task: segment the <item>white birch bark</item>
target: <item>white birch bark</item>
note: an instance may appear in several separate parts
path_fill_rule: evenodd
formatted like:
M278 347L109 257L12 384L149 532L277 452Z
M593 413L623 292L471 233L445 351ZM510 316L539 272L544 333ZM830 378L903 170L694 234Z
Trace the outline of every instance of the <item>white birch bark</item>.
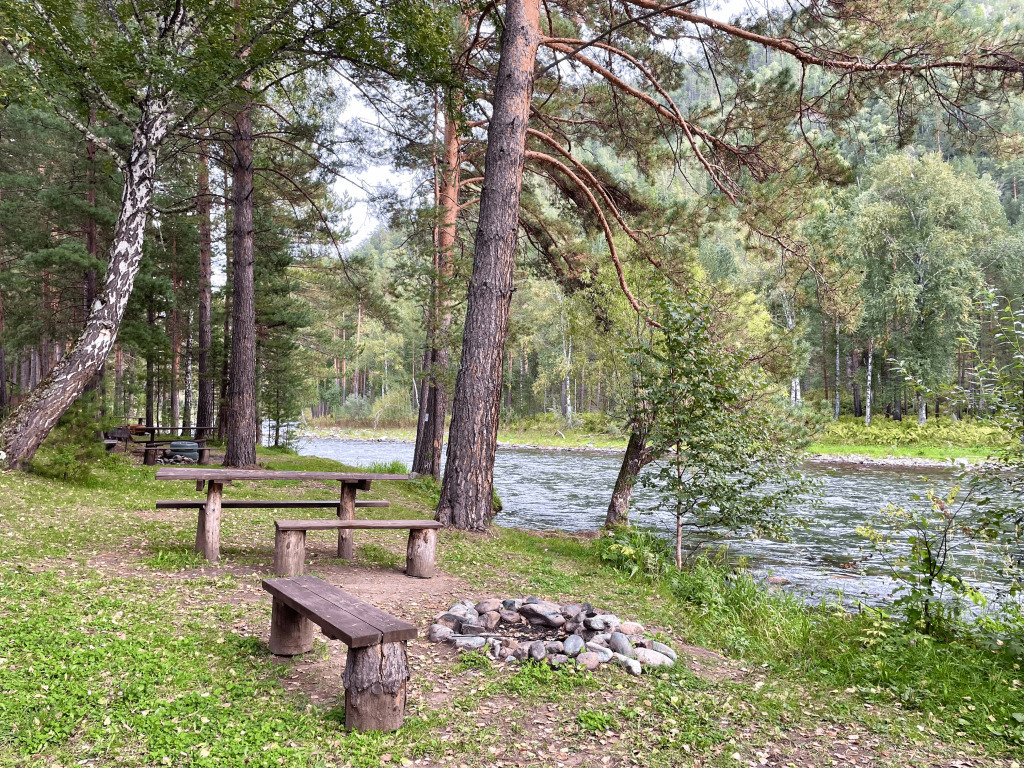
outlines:
M0 462L14 469L30 458L62 415L79 396L105 360L115 341L138 271L143 249L143 240L154 184L157 160L157 148L165 136L170 118L165 102L150 100L142 104L142 114L134 132L131 153L124 170L125 174L121 205L103 287L92 306L84 330L73 347L0 426Z

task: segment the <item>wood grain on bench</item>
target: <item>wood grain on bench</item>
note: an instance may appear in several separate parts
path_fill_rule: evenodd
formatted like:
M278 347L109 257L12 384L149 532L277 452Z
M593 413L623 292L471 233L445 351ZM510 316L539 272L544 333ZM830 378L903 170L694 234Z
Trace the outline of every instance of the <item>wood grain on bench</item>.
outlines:
M231 480L330 480L350 483L357 482L368 483L373 480L408 480L413 478L407 474L363 473L350 473L334 472L220 468L210 469L165 467L158 470L155 478L159 480L202 480L220 482Z
M263 581L263 588L272 595L309 620L320 626L328 637L341 640L351 648L356 648L414 639L418 633L414 625L391 615L315 577L301 576L295 577L267 579Z
M438 521L430 520L350 520L324 519L322 520L275 520L276 529L282 531L300 531L346 529L367 530L410 530L439 529L443 527Z
M336 508L341 503L335 500L232 500L222 499L221 504L222 508L252 508L256 509L271 508L289 509ZM156 508L161 509L199 509L206 504L206 500L162 500L156 502ZM357 500L354 505L358 508L386 508L390 506L390 502L383 500Z

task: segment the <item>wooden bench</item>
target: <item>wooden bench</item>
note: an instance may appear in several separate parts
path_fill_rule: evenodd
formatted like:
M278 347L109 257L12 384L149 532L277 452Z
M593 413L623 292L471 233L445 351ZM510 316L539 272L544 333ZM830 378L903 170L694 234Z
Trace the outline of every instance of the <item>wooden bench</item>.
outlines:
M328 638L340 640L349 647L343 676L347 729L359 731L393 731L401 727L404 719L407 683L410 676L407 655L407 641L416 638L417 631L414 625L391 615L315 577L299 576L263 580L263 588L273 596L270 649L274 655L290 656L311 651L313 644L313 624L318 625Z
M431 520L275 520L275 546L274 561L275 573L280 576L301 576L304 568L306 531L313 530L409 530L406 573L410 577L432 578L434 574L437 535L436 530L442 527L439 522Z
M221 500L221 508L286 509L307 509L324 508L337 509L340 505L340 501L336 500ZM156 502L156 509L203 509L206 504L206 500L161 500ZM354 503L356 508L390 508L390 502L383 500L361 500L357 499Z
M167 448L172 442L179 442L179 440L160 440L154 439L143 443L144 459L144 466L155 466L158 452ZM210 450L206 445L205 437L200 439L189 441L198 443L198 465L205 465L209 464Z
M410 480L410 475L400 474L299 471L197 467L162 467L156 471L156 480L195 482L197 491L207 488L206 502L199 509L195 549L211 562L219 561L220 545L220 528L224 484L236 481L331 481L340 483L340 491L337 511L340 519L353 520L357 491L369 490L374 480ZM352 531L343 529L338 529L338 557L351 560L354 555Z

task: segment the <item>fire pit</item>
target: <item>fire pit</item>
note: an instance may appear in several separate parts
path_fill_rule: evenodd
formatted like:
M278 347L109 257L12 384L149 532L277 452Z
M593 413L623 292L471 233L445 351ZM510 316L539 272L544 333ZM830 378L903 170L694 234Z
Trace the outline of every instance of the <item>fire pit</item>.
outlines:
M678 656L671 647L646 636L644 625L622 620L614 614L599 611L587 603L562 605L533 597L500 600L493 597L479 601L462 600L436 616L428 634L430 641L450 643L460 650L484 652L497 661L508 663L543 662L556 666L573 663L594 671L602 664L614 662L635 676L646 670L673 666Z

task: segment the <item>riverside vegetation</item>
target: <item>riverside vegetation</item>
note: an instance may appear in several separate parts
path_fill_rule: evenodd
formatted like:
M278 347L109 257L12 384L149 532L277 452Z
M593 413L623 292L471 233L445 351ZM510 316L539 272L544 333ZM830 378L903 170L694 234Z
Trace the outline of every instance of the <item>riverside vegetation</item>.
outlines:
M568 750L622 765L747 765L761 760L840 762L852 746L881 765L923 764L956 755L1007 766L1024 744L1024 694L1020 618L989 620L981 631L927 636L877 610L846 611L827 603L810 607L759 584L748 574L707 556L678 571L663 541L643 531L618 531L593 540L494 528L485 537L442 531L438 553L446 584L435 605L449 605L452 593L509 595L526 592L557 601L584 600L638 620L674 647L688 663L636 680L615 669L593 676L578 669L519 666L507 670L414 643L410 713L398 734L348 734L341 728L337 673L317 686L303 685L329 656L321 640L309 657L275 662L264 643L271 607L259 592L259 581L271 568L273 510L234 510L224 521L223 562L216 568L204 567L191 552L192 516L154 514L154 501L169 491L147 471L104 457L76 484L13 471L0 475L5 499L0 540L0 764L67 764L83 760L130 765L264 765L499 764L556 765ZM377 532L359 538L354 569L326 557L313 563L312 571L336 569L345 584L394 574L404 546L397 536ZM372 493L393 501L388 516L429 515L436 486L428 480L376 484ZM247 497L328 497L328 487L279 482L230 489ZM327 469L335 462L277 451L260 451L261 463L278 469ZM396 611L425 628L438 610L420 594L400 598Z

